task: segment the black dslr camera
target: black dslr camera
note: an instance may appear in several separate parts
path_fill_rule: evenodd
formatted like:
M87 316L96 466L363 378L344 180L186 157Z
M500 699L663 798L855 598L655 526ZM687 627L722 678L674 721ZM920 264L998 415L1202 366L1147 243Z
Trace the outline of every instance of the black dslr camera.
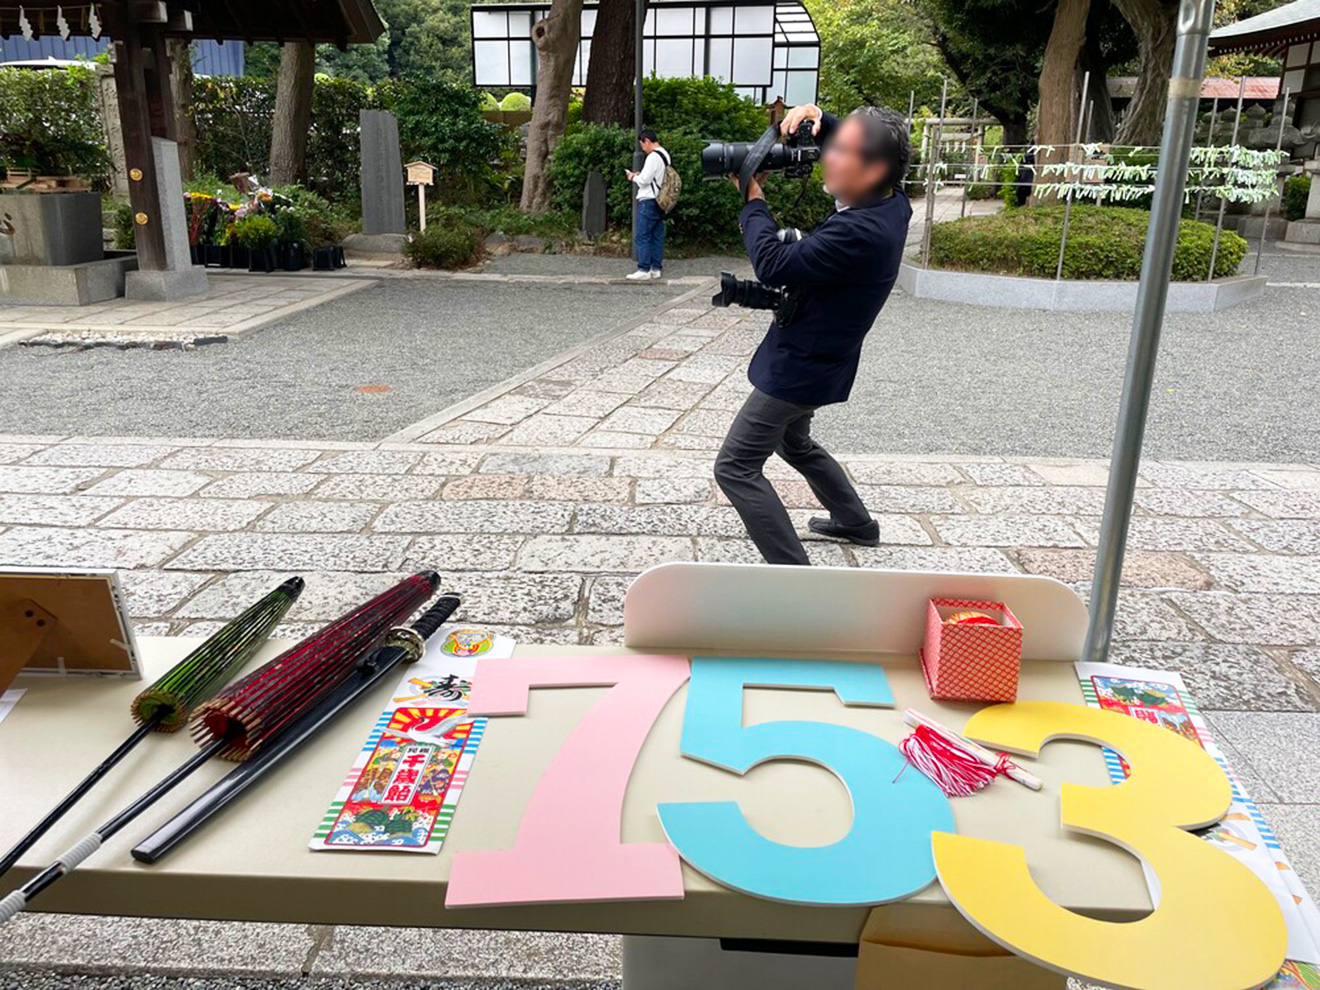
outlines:
M711 298L712 305L722 307L733 305L754 309L773 310L777 324L782 328L788 326L795 316L800 296L798 289L767 286L757 281L740 279L729 272L720 272L720 290Z
M739 142L710 142L702 153L702 166L705 176L710 179L723 178L734 174L738 174L745 201L750 178L762 171L780 171L790 178L808 177L823 151L815 142L810 121L803 121L796 131L784 140L780 141L778 127L771 125L755 143Z
M723 307L737 305L745 308L773 310L777 324L782 328L789 325L796 314L800 299L800 291L795 288L767 286L755 280L743 280L728 272L721 272L720 290L712 297L712 305ZM778 239L785 243L793 243L802 239L803 233L795 228L785 228L778 231Z

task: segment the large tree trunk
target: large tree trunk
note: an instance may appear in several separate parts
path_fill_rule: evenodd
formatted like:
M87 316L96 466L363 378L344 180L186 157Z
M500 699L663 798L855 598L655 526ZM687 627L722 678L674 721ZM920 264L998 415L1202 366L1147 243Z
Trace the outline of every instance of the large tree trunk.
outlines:
M282 47L272 131L268 182L272 186L287 185L298 181L303 170L311 115L315 65L314 47L304 42L287 42Z
M186 182L193 178L193 167L195 154L196 132L192 114L194 75L189 40L170 37L166 42L171 64L172 80L171 90L176 121L178 154L182 179Z
M636 6L634 0L601 0L592 37L592 50L601 56L589 60L585 94L582 107L582 121L631 127L633 115L633 92L635 77L635 40Z
M1087 35L1078 68L1090 73L1088 96L1089 123L1083 132L1083 141L1107 143L1114 141L1115 121L1107 78L1108 62L1100 38L1108 7L1107 3L1093 2L1088 19Z
M565 130L572 77L581 31L582 0L553 0L548 16L535 24L532 30L532 39L537 49L538 63L535 106L529 127L521 206L525 212L544 213L552 205L548 163L552 152Z
M956 48L950 43L947 36L938 30L938 25L931 21L935 46L969 95L977 98L981 109L995 117L1004 128L1004 144L1010 146L1027 144L1028 137L1028 121L1034 94L1023 89L1020 93L1022 101L1018 104L996 99L994 93L988 94L976 87L971 70L959 56Z
M1036 144L1056 146L1055 152L1039 154L1036 159L1037 170L1036 181L1058 181L1057 177L1041 175L1040 166L1047 163L1062 161L1067 158L1066 146L1075 140L1079 97L1077 68L1085 43L1090 0L1059 0L1043 59L1040 80ZM1044 202L1046 197L1033 197Z
M1177 4L1165 4L1159 0L1114 0L1116 6L1132 28L1138 40L1139 66L1135 95L1128 107L1116 134L1117 144L1158 145L1161 139L1176 36Z

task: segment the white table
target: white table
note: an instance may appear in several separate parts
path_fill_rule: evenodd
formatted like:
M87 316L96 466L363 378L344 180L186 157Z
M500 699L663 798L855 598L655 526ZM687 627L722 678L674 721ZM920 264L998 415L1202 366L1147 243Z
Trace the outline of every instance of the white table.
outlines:
M308 851L308 841L395 684L389 683L156 867L132 862L127 850L230 768L217 761L34 903L39 911L301 923L492 928L856 945L870 912L865 908L819 908L770 902L731 891L684 867L685 898L680 901L544 905L452 910L443 907L447 878L456 851L511 846L527 798L554 751L603 689L534 690L527 717L491 718L443 851L437 857ZM1083 702L1073 668L1085 623L1085 609L1069 589L1048 579L1011 575L963 575L730 565L664 565L640 577L626 604L626 647L610 649L519 644L516 658L587 653L676 652L861 659L881 656L898 703L895 710L843 707L831 693L752 689L744 696L745 723L785 718L830 721L863 729L896 743L908 733L898 714L909 704L958 729L978 706L931 702L915 658L929 596L951 594L1006 600L1027 628L1019 698ZM1116 920L1140 917L1151 908L1137 861L1104 842L1063 832L1058 823L1058 783L1104 784L1108 779L1097 747L1055 742L1027 765L1048 783L1039 794L1002 779L976 797L952 801L959 832L1024 845L1035 877L1047 893L1069 908ZM850 822L849 798L832 773L802 763L772 762L740 777L680 756L678 743L686 691L680 688L653 728L629 782L622 831L624 841L664 841L655 808L663 800L738 800L752 825L777 842L819 844L841 836ZM142 688L138 681L24 678L27 695L0 728L0 790L13 812L0 817L0 848L7 847L130 731L129 700ZM196 749L186 735L150 739L0 881L0 892L16 886ZM870 932L898 946L954 950L958 967L979 963L960 946L992 946L962 921L936 883L904 902L876 910ZM141 638L146 677L155 677L197 643L197 638ZM631 942L631 987L680 985L678 952L663 953L672 983L638 975L655 942ZM272 641L253 665L291 645Z

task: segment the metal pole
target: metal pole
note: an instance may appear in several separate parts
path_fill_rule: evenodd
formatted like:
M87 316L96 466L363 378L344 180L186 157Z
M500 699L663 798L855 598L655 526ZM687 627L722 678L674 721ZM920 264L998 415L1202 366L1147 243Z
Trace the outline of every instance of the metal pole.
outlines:
M968 199L967 188L970 181L974 181L976 174L976 164L979 157L980 144L979 132L975 132L978 101L973 97L971 113L972 128L975 133L974 145L972 159L963 183L960 207L960 218L965 217Z
M946 76L943 81L940 112L930 144L926 181L926 215L922 246L922 266L929 268L929 260L931 236L934 219L936 188L936 171L940 156L940 149L943 122L947 105L947 92L948 84Z
M635 66L634 119L634 145L633 168L636 172L643 167L644 157L640 149L640 134L643 127L644 31L644 24L646 9L646 0L635 0L635 21L634 44ZM632 223L634 250L634 256L636 252L636 235L638 216L637 185L631 182Z
M915 90L910 90L909 106L906 121L908 131L910 132L914 115L915 105Z
M1159 162L1131 334L1124 386L1119 410L1091 598L1090 619L1081 659L1103 663L1110 645L1125 548L1173 258L1186 184L1186 176L1214 6L1213 0L1182 0L1177 21L1177 37Z
M1075 141L1069 152L1068 160L1070 164L1074 151L1081 142L1083 131L1084 122L1087 115L1087 105L1090 71L1086 70L1084 76L1078 111L1078 116ZM1065 212L1062 225L1060 245L1056 268L1056 281L1061 279L1063 269L1072 203L1072 192L1070 188L1065 195Z
M1197 194L1194 212L1194 219L1200 221L1203 194L1205 183L1205 174L1208 170L1208 165L1203 165L1201 169L1201 176L1197 184ZM1212 111L1210 117L1206 140L1206 147L1213 147L1214 131L1217 116L1218 96L1212 99Z
M1207 281L1212 280L1215 268L1225 212L1226 202L1221 196L1218 209L1216 225L1213 237L1212 250L1207 277ZM1243 104L1245 93L1246 78L1244 75L1240 80L1236 117L1234 121L1230 143L1231 147L1236 147L1241 120Z
M1253 275L1259 275L1261 262L1271 210L1271 203L1267 200L1266 208L1262 221L1262 227L1255 262ZM1282 139L1284 127L1287 123L1288 106L1290 95L1290 88L1284 87L1283 107L1280 117L1279 135L1276 145L1276 154L1281 152ZM1277 172L1276 174L1276 187L1277 185Z

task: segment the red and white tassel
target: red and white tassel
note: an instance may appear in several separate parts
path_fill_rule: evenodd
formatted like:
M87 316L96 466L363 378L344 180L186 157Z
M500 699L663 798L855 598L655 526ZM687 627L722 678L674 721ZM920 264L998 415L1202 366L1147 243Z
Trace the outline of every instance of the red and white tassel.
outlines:
M968 751L943 735L924 725L919 725L899 745L899 749L910 764L934 782L947 795L953 797L969 796L984 788L999 775L1007 775L1011 762L1007 755L1001 754L994 766L988 766Z

